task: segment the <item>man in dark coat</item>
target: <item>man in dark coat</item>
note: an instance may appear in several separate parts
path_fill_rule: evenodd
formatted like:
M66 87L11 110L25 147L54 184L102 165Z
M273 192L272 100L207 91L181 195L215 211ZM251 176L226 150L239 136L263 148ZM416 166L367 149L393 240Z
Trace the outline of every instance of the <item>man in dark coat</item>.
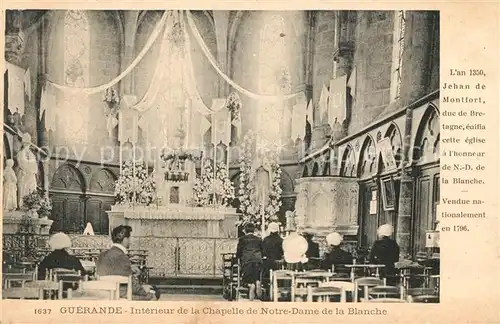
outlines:
M250 287L248 296L251 301L256 297L260 298L262 294L261 286L262 258L262 240L254 234L255 230L255 225L252 223L247 223L244 228L245 235L239 239L237 247L236 258L240 261L242 280L243 285Z
M332 270L332 267L334 272L342 275L349 274L350 270L345 266L348 264L352 264L353 260L352 254L340 248L341 243L343 239L341 235L335 232L330 234L326 238L327 243L331 249L327 252L326 252L322 261L321 268L325 270Z
M385 224L379 227L378 232L379 239L375 241L371 249L369 261L373 264L380 264L385 265L385 268L380 271L382 277L390 277L396 275L395 263L399 261L399 257L400 249L396 241L389 237L393 234L393 227L389 224Z
M113 246L108 250L101 253L96 263L96 273L100 276L108 276L112 275L123 276L128 276L132 275L132 295L133 300L146 300L159 299L160 293L148 285L140 285L137 278L133 274L131 262L127 254L127 250L130 244L130 235L133 229L129 226L125 226L121 225L112 230L112 236ZM120 298L126 298L126 287L120 287Z

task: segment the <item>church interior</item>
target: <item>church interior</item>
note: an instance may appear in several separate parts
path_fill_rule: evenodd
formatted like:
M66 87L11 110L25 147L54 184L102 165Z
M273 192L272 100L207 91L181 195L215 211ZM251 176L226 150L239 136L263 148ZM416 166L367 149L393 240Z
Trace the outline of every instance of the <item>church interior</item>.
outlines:
M7 10L5 34L3 141L3 298L85 299L85 289L96 289L106 251L124 247L133 272L125 286L146 285L161 300L221 300L362 301L439 302L439 222L440 180L439 157L439 11L334 11L142 10ZM82 269L47 266L45 275L38 270L57 246ZM270 243L272 252L259 251L260 261L245 262L251 245L258 243L264 250ZM336 252L350 255L347 262L323 264ZM131 287L126 297L110 294L111 298L132 298ZM258 263L260 276L254 277Z

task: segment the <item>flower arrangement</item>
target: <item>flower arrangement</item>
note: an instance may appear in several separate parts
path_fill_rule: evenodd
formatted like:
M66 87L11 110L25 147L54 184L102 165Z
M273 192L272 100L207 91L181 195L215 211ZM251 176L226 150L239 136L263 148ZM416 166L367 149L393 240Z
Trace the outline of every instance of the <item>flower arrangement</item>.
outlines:
M133 161L124 161L122 167L122 171L115 187L115 197L118 204L133 203L137 203L143 205L150 205L156 196L156 187L154 177L148 173L147 164L143 161L135 161L135 169Z
M42 198L38 191L34 190L35 191L32 191L27 195L23 197L23 206L28 210L39 210L41 206L41 202Z
M246 134L243 143L243 153L240 161L241 165L240 186L238 191L240 200L240 209L243 214L243 218L235 224L240 227L248 222L252 222L258 226L265 228L269 222L278 222L277 216L281 206L282 206L281 197L282 190L280 185L281 177L281 169L279 165L279 154L278 150L268 150L264 153L270 167L272 181L267 206L263 207L259 205L256 200L256 189L255 184L252 180L254 171L252 165L254 160L253 155L256 137L256 133L253 130ZM264 223L262 223L261 218L262 212L264 215Z
M39 191L35 190L23 197L23 206L28 210L36 211L37 214L41 217L46 217L50 216L52 209L52 203L50 199L39 192Z
M40 208L38 211L39 216L42 217L48 217L51 215L52 209L52 204L51 200L47 197L42 197L40 203Z
M218 163L214 178L214 172L211 161L206 161L201 177L197 177L193 190L194 196L194 203L198 206L209 206L211 205L228 207L235 197L235 192L233 184L229 178L226 166L222 163Z
M226 102L226 106L230 112L231 114L231 121L234 121L241 120L240 111L242 105L241 101L239 97L236 93L232 92L228 97Z
M229 206L235 197L235 192L234 187L228 175L228 171L224 163L218 163L216 173L216 178L214 182L214 191L216 195L218 202L217 204L225 207Z
M193 202L198 206L206 206L210 205L211 201L212 188L211 188L214 177L212 164L211 161L206 161L203 167L202 176L197 177L194 185L193 192Z

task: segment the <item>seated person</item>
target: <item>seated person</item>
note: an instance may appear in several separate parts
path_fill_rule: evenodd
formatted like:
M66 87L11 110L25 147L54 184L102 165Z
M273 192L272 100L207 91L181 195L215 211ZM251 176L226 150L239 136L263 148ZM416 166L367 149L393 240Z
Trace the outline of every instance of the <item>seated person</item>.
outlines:
M317 269L320 265L320 259L319 244L313 241L314 235L311 233L307 233L307 232L303 235L306 240L308 244L308 248L306 254L305 254L308 259L307 266L309 270L313 269Z
M399 256L400 250L399 246L395 240L390 237L393 233L393 226L389 224L385 224L380 226L377 232L379 239L375 241L371 249L370 255L369 259L372 264L381 264L386 266L380 270L381 277L391 279L387 280L388 284L393 284L397 281L393 278L388 278L389 277L394 277L396 274L395 263L399 261Z
M255 225L252 223L247 223L244 228L244 236L240 238L237 247L236 257L240 262L243 285L248 286L249 290L248 298L253 301L255 297L260 298L262 295L261 285L262 259L262 240L254 234L255 230Z
M284 257L286 264L288 270L296 271L300 271L304 270L304 264L307 263L308 259L306 256L306 253L308 248L308 244L305 238L296 232L291 232L283 241L283 245Z
M127 254L127 250L130 244L130 235L133 229L129 226L121 225L113 229L111 236L112 236L113 246L108 250L101 253L96 263L96 274L99 276L108 276L112 275L123 276L128 276L132 275L132 288L133 300L146 300L159 299L160 295L158 290L155 291L151 285L140 285L132 267L131 262ZM126 287L120 287L120 298L126 298L127 292Z
M68 253L67 249L71 248L72 243L70 237L64 233L60 232L53 235L49 240L49 245L52 250L41 262L38 267L38 280L44 280L48 274L50 269L55 269L59 268L71 270L80 271L82 277L85 273L85 270L78 258ZM67 285L71 287L71 284Z
M353 260L352 255L348 252L343 250L340 246L343 239L341 235L335 232L327 235L326 239L329 249L325 254L323 259L321 263L321 268L325 270L332 270L333 267L333 272L343 275L351 273L349 269L344 266L347 264L352 264Z
M269 235L263 239L263 250L264 266L266 273L264 274L268 276L269 270L276 270L277 266L276 261L283 259L283 248L282 246L283 240L279 234L279 227L278 223L273 222L268 225L268 229Z

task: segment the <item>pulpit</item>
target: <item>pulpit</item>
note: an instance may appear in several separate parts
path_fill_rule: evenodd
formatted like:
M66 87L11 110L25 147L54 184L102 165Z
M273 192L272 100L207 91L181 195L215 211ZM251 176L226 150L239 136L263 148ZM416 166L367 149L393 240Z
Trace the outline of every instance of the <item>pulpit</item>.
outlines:
M347 236L356 237L359 228L358 223L358 183L355 179L328 176L330 177L309 177L298 179L296 188L297 196L295 207L295 221L297 230L302 232L306 231L315 235L316 239L321 243L328 234L335 231L342 235Z

